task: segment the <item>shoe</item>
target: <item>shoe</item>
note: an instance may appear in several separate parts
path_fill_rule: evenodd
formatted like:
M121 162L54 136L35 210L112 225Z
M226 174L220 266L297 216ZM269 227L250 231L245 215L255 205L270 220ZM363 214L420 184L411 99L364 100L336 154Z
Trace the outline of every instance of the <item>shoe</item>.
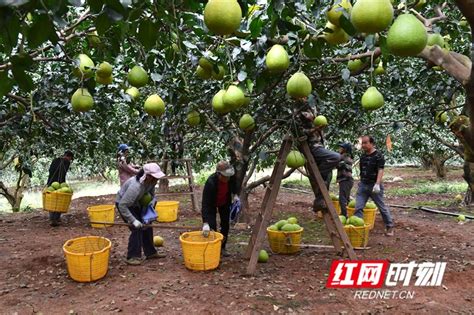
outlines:
M389 237L393 237L394 235L394 231L393 227L388 227L387 229L386 227L385 234L385 235Z
M313 203L313 210L316 214L318 211L322 211L327 210L327 206L324 200L320 199L315 199Z
M164 258L168 256L164 253L159 253L157 252L151 255L147 256L146 257L147 260L151 259L155 259Z
M130 258L126 260L126 263L129 265L141 265L143 260L140 258L133 257L135 258Z
M50 222L50 226L55 227L59 226L60 225L58 220L51 220Z
M231 256L229 252L225 249L222 249L221 251L221 255L224 257L228 257Z

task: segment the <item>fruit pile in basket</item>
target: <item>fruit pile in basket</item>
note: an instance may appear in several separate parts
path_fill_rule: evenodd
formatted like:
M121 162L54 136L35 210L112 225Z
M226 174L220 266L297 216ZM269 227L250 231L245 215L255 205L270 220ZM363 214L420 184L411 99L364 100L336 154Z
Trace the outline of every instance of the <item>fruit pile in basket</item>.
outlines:
M69 187L70 186L66 183L53 182L50 186L45 189L46 192L56 193L60 192L61 193L73 193L73 190Z
M341 221L342 224L347 226L352 225L357 227L366 225L365 224L364 219L358 217L354 215L347 218L345 216L341 215L339 217Z
M268 229L272 231L292 232L301 230L301 226L297 224L298 222L297 218L293 217L290 217L286 220L281 220L272 225L270 225Z

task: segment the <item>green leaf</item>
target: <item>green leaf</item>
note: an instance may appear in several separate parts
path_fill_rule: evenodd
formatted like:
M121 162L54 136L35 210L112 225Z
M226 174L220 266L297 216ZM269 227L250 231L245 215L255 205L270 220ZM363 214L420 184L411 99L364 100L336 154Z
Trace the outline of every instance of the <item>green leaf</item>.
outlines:
M343 14L340 18L339 20L341 28L345 31L348 35L353 36L357 33L357 31L348 18Z
M99 35L103 36L112 25L106 13L105 12L101 14L96 18L95 23L96 28Z
M152 21L148 20L143 20L140 24L137 36L139 38L138 39L147 50L153 48L158 38L158 33L156 30L157 28Z
M97 14L97 13L101 12L104 2L103 0L87 0L87 2L92 12Z
M5 70L4 72L0 72L0 99L8 93L10 92L13 86L14 82L8 76L8 74Z
M14 67L19 68L21 68L25 70L29 68L30 68L33 63L33 59L32 58L29 54L25 53L21 53L16 55L15 55L10 58L10 61Z
M31 76L25 72L23 68L19 67L13 67L12 70L13 75L16 82L20 88L26 92L28 92L32 90L34 86Z
M309 38L309 39L304 42L303 50L305 54L308 58L321 58L322 54L322 46L320 41Z
M49 16L45 14L40 15L35 19L28 32L28 46L31 48L35 48L39 46L48 40L52 31L54 30L54 27L49 19Z
M5 48L4 53L8 55L17 44L18 40L18 36L20 29L20 22L17 16L13 12L8 9L0 10L0 42L2 42Z

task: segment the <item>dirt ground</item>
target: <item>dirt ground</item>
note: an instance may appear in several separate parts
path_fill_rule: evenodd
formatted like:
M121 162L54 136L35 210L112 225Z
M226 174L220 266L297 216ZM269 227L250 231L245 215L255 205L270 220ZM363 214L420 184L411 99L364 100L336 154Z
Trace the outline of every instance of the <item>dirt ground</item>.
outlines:
M229 242L230 257L223 258L218 269L207 272L188 271L183 264L178 230L155 230L155 234L165 237L166 258L146 262L140 266L127 266L124 261L128 235L127 228L94 229L89 226L86 208L91 205L113 203L114 195L99 197L85 197L74 200L69 213L63 216L63 225L55 229L49 226L46 212L39 210L29 213L0 215L0 313L11 314L45 314L138 313L142 314L229 313L257 314L278 313L333 313L337 314L360 313L372 314L381 313L399 314L425 313L429 314L472 313L474 309L474 220L460 226L454 218L412 210L392 209L396 225L395 237L389 239L383 235L383 225L379 214L375 226L370 235L369 250L357 251L358 259L387 259L393 262L446 261L447 266L442 287L399 287L394 289L414 291L414 299L355 300L353 289L327 289L325 286L331 262L339 257L330 249L304 249L297 255L271 255L268 263L259 265L255 276L245 276L247 263L242 254L246 247L238 244L247 239L249 231L232 231ZM103 279L93 283L77 283L69 278L61 246L67 239L88 235L105 236L113 242L108 274ZM311 195L281 190L274 211L274 220L295 214L305 229L303 242L311 244L329 244L327 233L321 222L315 219L310 210L312 200ZM199 225L199 216L192 212L189 202L183 198L180 210L179 223ZM424 200L453 198L446 195L421 195L404 198L388 198L388 203L407 205ZM259 190L251 196L252 213L258 211L263 195L263 190ZM387 183L386 187L403 186L403 183ZM430 175L416 174L417 177Z

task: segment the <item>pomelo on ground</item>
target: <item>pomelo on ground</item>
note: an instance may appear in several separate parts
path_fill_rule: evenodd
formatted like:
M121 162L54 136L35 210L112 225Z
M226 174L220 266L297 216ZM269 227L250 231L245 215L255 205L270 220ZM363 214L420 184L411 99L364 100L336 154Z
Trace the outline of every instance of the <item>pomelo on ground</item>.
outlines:
M260 250L258 258L258 262L260 263L264 263L268 262L269 257L268 253L264 250Z
M159 247L163 246L164 242L164 239L160 236L154 236L153 238L153 242L156 247Z

